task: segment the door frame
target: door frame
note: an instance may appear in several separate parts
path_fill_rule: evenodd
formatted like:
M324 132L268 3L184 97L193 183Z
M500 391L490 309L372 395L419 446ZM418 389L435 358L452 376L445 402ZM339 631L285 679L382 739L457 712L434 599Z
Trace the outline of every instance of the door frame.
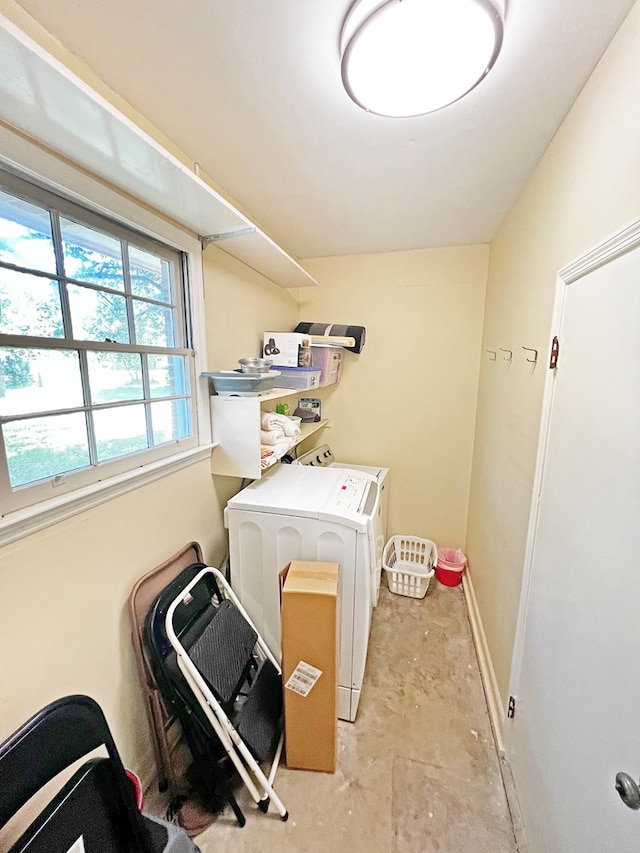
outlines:
M532 580L535 548L538 526L539 511L544 481L545 466L555 389L556 370L552 370L547 367L548 371L544 386L538 446L523 566L523 574L509 681L509 695L517 698L521 674L531 584ZM640 219L638 219L561 269L557 273L551 328L551 335L557 335L560 342L560 361L562 358L562 334L566 289L594 270L635 249L640 247ZM513 745L513 728L507 724L504 733L505 755L508 761Z

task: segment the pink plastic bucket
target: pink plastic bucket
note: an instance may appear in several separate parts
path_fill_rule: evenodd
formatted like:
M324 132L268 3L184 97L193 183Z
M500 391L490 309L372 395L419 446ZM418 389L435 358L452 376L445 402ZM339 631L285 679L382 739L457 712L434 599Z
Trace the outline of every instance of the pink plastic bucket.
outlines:
M458 585L461 581L464 570L466 566L467 560L462 550L458 549L444 548L438 548L438 559L436 567L436 577L438 581L444 585L452 587Z

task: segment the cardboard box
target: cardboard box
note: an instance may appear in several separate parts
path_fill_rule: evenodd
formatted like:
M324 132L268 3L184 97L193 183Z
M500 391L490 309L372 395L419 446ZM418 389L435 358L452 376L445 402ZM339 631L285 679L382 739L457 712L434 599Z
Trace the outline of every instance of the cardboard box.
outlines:
M337 756L338 709L339 623L338 597L339 591L339 565L335 563L292 561L281 574L282 663L284 692L285 742L286 767L335 773Z
M281 366L288 367L310 366L309 357L310 359L311 336L299 333L274 331L265 331L263 339L263 357L272 359L274 368Z
M341 375L343 355L343 349L338 347L326 346L311 346L312 360L312 364L314 368L320 368L321 372L320 381L320 385L324 386L336 383L339 381Z

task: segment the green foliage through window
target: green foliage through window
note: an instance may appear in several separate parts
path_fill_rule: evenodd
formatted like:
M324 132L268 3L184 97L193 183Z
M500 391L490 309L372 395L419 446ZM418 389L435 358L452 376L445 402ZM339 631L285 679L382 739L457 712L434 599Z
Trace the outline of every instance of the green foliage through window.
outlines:
M48 480L58 482L80 471L97 470L103 463L132 458L131 465L140 465L139 454L194 436L190 380L190 343L187 339L181 257L180 253L0 170L0 421L10 490Z

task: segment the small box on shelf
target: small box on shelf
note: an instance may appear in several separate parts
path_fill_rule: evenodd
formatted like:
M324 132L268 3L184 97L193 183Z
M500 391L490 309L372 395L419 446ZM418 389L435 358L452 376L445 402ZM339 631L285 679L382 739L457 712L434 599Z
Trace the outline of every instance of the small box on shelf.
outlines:
M321 399L314 397L301 397L298 402L298 408L308 410L310 410L319 421L321 418Z
M272 359L274 367L292 367L311 366L311 336L299 333L272 331L268 331L264 333L263 346L263 354L265 358Z

